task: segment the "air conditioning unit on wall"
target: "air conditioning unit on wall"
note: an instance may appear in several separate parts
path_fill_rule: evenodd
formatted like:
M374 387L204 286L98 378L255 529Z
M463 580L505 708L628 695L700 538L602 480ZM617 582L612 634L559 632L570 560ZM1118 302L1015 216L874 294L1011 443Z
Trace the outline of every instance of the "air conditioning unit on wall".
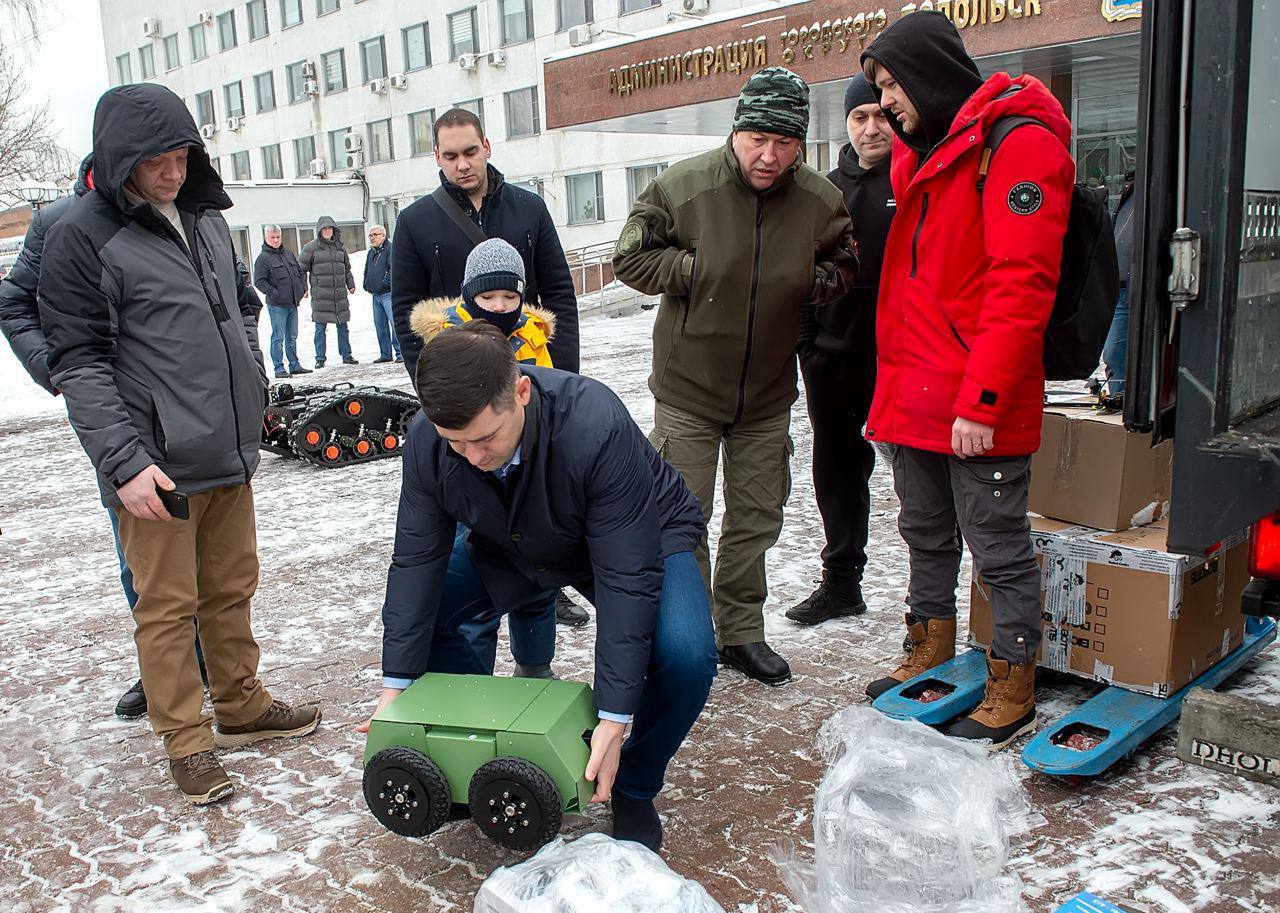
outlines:
M346 169L352 171L358 171L362 169L364 164L363 155L361 151L354 151L346 155Z
M387 84L387 80L382 78L375 78L370 81L369 86L370 91L372 94L379 95L386 94L388 86Z
M354 153L362 150L363 142L363 138L360 133L352 132L348 132L343 136L344 148L347 153Z
M241 128L243 120L240 116L231 116L226 119L225 125L227 130L232 131L237 131Z
M305 80L303 86L303 93L310 96L319 96L319 85L317 81L313 80Z
M315 64L311 61L304 61L302 65L302 75L304 79L314 79L316 75Z
M461 54L458 59L458 64L461 69L465 71L475 71L477 67L478 54Z
M202 10L197 13L197 22L200 24L212 24L214 18L212 12L206 9L207 10Z
M325 161L320 158L315 158L310 161L309 166L309 170L312 177L322 178L326 176L327 172L327 166Z
M697 15L709 12L710 0L682 0L682 8L684 13Z
M201 136L206 140L211 139L216 135L217 127L212 124L205 124L200 127Z
M568 31L569 44L575 48L592 42L592 34L590 25L580 25L572 27Z
M403 90L407 89L407 74L396 74L391 76L389 81L392 88Z
M148 17L143 20L142 27L142 32L144 37L153 38L159 37L161 30L161 25L160 20L156 17Z
M487 59L490 65L497 67L505 67L507 63L507 55L505 50L501 49L494 49L488 53Z

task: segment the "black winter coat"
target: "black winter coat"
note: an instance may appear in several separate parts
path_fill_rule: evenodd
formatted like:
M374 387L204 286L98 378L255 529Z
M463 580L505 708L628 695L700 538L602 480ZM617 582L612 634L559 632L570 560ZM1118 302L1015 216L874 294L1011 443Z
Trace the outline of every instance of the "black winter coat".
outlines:
M96 470L104 504L118 505L117 488L154 463L186 493L248 483L259 462L260 428L268 383L257 341L259 304L236 260L229 229L220 211L232 206L189 112L177 95L159 85L141 84L111 88L98 103L93 130L94 186L49 232L38 291L41 323L48 339L50 376L65 398L70 421ZM182 233L149 203L129 203L123 184L139 162L184 146L188 148L187 177L176 200Z
M666 556L694 549L705 531L699 505L676 471L656 453L615 393L597 381L554 369L521 366L533 385L512 488L458 456L421 413L412 421L403 453L403 477L394 549L384 606L383 675L413 679L427 671L433 631L458 523L468 527L466 551L494 604L515 609L566 585L574 586L598 608L594 695L597 709L623 714L635 712L648 663Z
M34 381L49 392L56 395L57 391L50 380L47 358L48 346L40 323L37 294L45 236L50 227L69 212L75 201L89 191L88 176L92 166L92 154L82 161L73 196L61 198L35 213L25 237L23 247L10 272L0 284L0 328L20 362Z
M545 204L538 195L506 183L500 171L488 165L489 191L477 213L465 192L441 178L442 185L489 238L503 238L520 252L526 271L525 303L551 311L556 319L556 335L549 348L554 367L577 373L580 364L577 302L572 279L557 233ZM396 221L395 248L392 257L392 298L395 327L409 375L413 378L423 341L409 327L410 312L419 301L460 295L467 256L475 245L428 194L405 209Z
M350 305L347 291L355 287L349 256L341 240L341 231L331 217L325 216L319 219L316 228L316 237L305 245L298 262L310 279L312 318L315 323L347 323L350 319ZM319 235L324 226L334 228L332 240L326 241Z
M370 248L367 253L364 270L363 283L364 290L375 295L384 294L391 291L391 272L392 242L388 238L380 248Z
M848 293L840 299L818 308L806 304L802 314L802 325L797 349L803 362L813 348L836 354L853 354L874 362L876 349L875 312L879 283L887 236L895 210L893 192L890 181L890 156L886 157L870 169L861 168L851 144L845 144L840 153L837 167L827 176L841 191L853 225L853 235L858 248L860 268L856 281Z
M282 244L279 248L273 248L264 242L260 252L254 263L253 284L264 297L268 306L285 307L297 307L308 289L305 275L297 259L291 251Z

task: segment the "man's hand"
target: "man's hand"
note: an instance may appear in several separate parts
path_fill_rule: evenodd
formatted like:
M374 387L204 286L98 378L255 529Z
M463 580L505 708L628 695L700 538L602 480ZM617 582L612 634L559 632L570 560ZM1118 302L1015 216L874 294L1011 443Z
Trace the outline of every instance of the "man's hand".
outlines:
M175 490L176 484L154 464L150 464L117 489L117 493L124 507L135 517L145 520L170 521L172 518L157 495L157 488L169 491Z
M304 300L310 297L309 289L308 291L304 291L302 298Z
M354 286L348 288L348 292L353 295L356 291L356 290Z
M402 692L401 689L387 688L383 688L379 700L378 704L370 718L356 727L357 733L367 734L369 730L372 717L382 710Z
M598 722L591 739L591 753L585 772L585 779L595 783L596 788L590 802L604 802L610 798L611 790L620 764L620 752L624 737L626 726L622 723L603 719Z
M952 448L957 457L963 458L986 455L993 448L995 427L978 423L958 416L952 426Z

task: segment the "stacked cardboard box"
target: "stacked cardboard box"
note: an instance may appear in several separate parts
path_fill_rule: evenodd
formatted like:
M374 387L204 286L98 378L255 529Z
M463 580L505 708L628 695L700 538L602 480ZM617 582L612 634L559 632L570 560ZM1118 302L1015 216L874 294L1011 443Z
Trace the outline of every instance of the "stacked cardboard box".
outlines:
M1061 408L1046 411L1044 444L1033 462L1030 500L1034 546L1041 568L1042 640L1036 662L1042 666L1161 697L1172 694L1241 645L1244 626L1239 600L1247 581L1247 545L1243 535L1223 543L1211 556L1183 556L1167 550L1167 521L1163 519L1169 484L1169 450L1149 447L1145 436L1130 434L1114 419ZM975 573L971 599L970 640L975 646L987 647L991 637L991 604L986 583Z

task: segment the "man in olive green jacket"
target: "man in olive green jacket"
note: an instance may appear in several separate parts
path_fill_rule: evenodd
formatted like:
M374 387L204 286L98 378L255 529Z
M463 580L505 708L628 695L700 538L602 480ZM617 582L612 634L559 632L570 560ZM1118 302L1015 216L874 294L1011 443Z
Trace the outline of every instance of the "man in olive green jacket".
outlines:
M654 330L653 366L649 384L657 402L652 444L682 475L710 520L718 460L723 447L725 512L713 579L705 535L696 555L711 592L721 662L767 684L780 685L791 677L789 665L764 642L763 605L766 596L765 553L777 540L790 487L790 408L798 397L796 349L803 305L839 299L852 284L858 269L850 222L839 190L818 172L800 162L809 115L808 86L789 69L769 68L750 76L739 97L730 140L723 146L667 168L640 196L617 242L613 264L616 277L642 293L663 295Z

